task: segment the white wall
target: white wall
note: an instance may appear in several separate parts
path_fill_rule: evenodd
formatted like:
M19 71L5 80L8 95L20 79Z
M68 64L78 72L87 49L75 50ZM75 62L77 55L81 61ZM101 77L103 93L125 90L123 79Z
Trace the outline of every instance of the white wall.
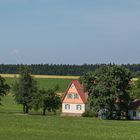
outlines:
M65 105L69 103L63 103L62 106L62 113L75 113L79 114L77 113L81 114L85 112L85 104L70 104L70 109L69 110L67 109L66 111L65 106ZM76 105L81 105L82 106L81 110L76 110Z
M136 120L140 120L140 112L136 110L129 110L128 112L130 119ZM133 116L133 111L136 111L136 117Z

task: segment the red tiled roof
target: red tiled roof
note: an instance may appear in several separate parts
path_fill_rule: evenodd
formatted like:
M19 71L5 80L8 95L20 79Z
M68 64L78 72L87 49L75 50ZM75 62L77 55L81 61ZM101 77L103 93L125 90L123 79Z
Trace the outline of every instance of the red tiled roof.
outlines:
M81 83L77 80L72 80L67 89L62 98L62 102L64 100L65 96L66 96L68 91L72 84L74 84L76 89L77 89L78 92L83 102L83 103L87 103L87 100L88 96L86 92L84 92L84 88L82 84L79 84Z

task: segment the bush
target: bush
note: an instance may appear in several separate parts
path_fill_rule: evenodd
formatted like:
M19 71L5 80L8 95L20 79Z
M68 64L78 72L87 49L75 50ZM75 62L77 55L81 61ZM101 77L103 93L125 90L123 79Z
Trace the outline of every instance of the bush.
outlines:
M82 115L82 117L97 117L96 113L92 111L89 110L85 111Z

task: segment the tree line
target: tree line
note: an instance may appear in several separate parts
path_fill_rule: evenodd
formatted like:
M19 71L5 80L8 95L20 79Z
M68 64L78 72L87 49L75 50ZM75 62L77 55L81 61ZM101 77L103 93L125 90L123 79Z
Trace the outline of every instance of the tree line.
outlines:
M72 65L56 64L32 64L27 66L30 68L32 74L47 75L62 75L77 76L81 76L86 73L90 71L94 71L100 67L104 65L112 65L110 64L90 64L76 65ZM0 64L0 73L3 74L17 74L18 70L21 66L25 66L22 64L16 64L18 65L12 64ZM127 65L122 64L121 66L128 69L132 72L135 77L140 77L140 64L125 64Z

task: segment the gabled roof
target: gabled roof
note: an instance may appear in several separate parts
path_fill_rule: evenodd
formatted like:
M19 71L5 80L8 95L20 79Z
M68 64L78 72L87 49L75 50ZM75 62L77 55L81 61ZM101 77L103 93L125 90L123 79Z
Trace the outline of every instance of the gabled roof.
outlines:
M129 107L130 111L131 109L134 110L138 109L140 106L140 100L138 99L136 100L134 100L134 101L130 103Z
M68 87L62 98L62 103L65 98L67 94L69 89L70 89L70 88L73 83L75 87L81 98L83 102L83 103L87 103L87 98L88 96L86 92L84 92L84 88L82 84L79 84L81 83L77 80L71 80L71 82Z

